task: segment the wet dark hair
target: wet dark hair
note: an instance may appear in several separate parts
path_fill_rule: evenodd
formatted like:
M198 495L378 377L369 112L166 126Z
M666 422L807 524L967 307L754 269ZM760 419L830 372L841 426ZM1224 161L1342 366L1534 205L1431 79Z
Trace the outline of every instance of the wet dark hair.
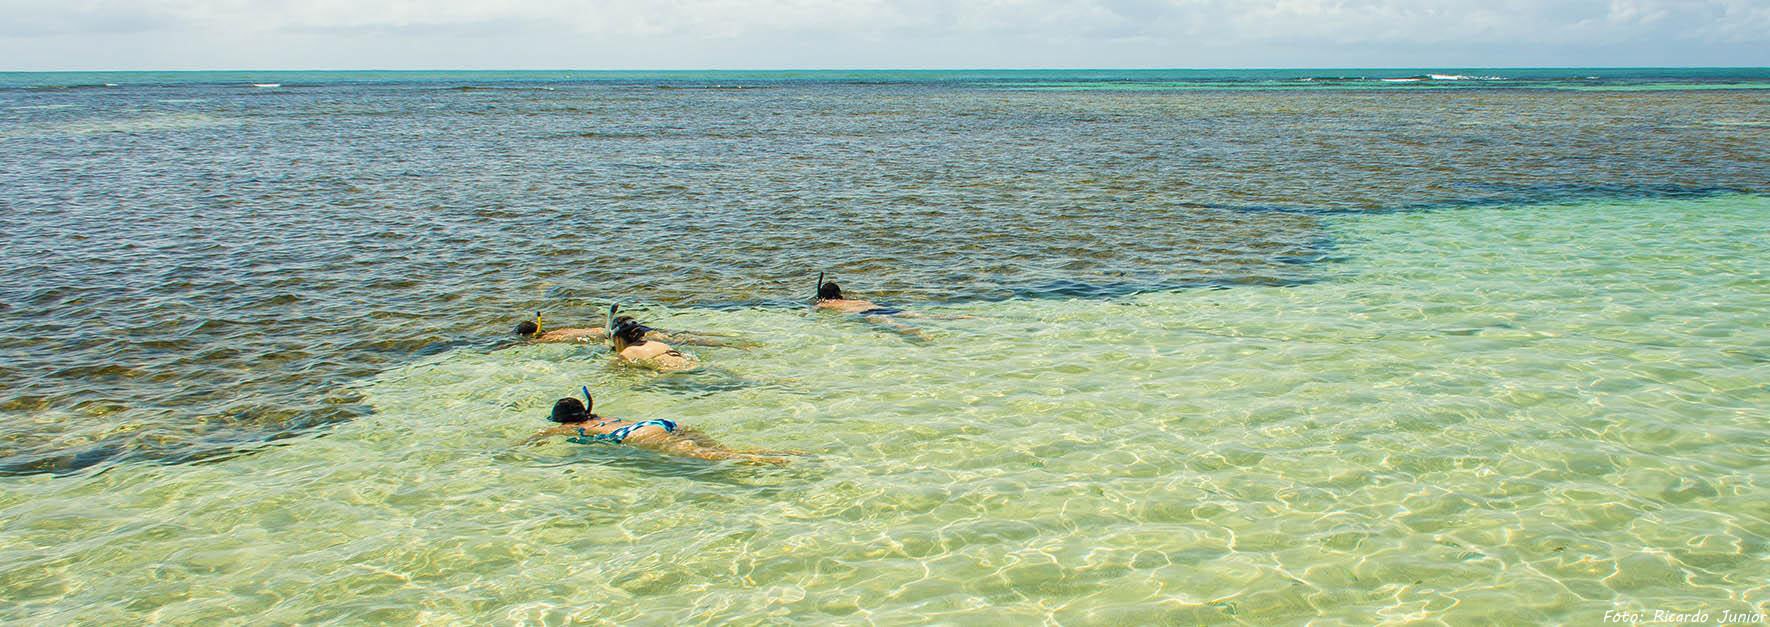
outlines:
M611 334L611 338L629 344L642 344L646 333L651 330L632 319L628 319L616 325Z
M841 300L843 297L840 287L834 281L826 282L819 286L817 297L820 300Z
M517 325L515 331L517 335L526 337L534 334L540 329L533 320L525 320Z
M590 414L584 403L575 398L568 397L559 399L553 407L549 420L558 423L581 423L589 420Z

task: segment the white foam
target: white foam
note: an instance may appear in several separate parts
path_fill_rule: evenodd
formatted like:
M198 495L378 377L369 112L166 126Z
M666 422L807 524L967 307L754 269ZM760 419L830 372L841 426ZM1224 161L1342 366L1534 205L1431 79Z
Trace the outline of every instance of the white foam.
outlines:
M46 105L36 105L14 106L6 108L14 111L37 110L54 110L74 108L80 105L72 104L48 104Z

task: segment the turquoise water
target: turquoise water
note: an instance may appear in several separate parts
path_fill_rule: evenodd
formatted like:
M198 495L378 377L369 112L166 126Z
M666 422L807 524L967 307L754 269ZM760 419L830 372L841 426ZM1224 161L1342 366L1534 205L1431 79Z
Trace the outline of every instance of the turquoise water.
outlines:
M1676 69L801 72L50 73L0 75L0 470L0 622L1021 623L1600 622L1606 610L1744 612L1767 610L1766 238L1770 158L1770 75L1760 68ZM627 448L513 444L542 427L549 404L583 384L614 417L677 419L729 444L811 451L780 469L686 462ZM601 347L521 345L508 330L538 309L555 325L593 323L615 301L655 326L739 335L756 349L692 348L710 369L672 377L614 367ZM908 309L970 317L910 320L929 338L803 309L820 270L859 295Z
M1594 82L1575 70L1520 70L1532 84L1655 87L1647 91L1361 87L1360 70L1323 70L1308 83L1277 71L775 73L634 73L623 78L548 78L539 73L296 73L267 77L207 73L127 74L117 88L0 87L0 277L0 419L0 475L80 472L113 465L226 459L317 428L373 415L355 384L443 352L507 346L515 321L540 309L560 323L595 317L612 302L683 309L796 311L820 270L874 300L907 307L1029 300L1045 303L1204 288L1297 285L1323 281L1340 244L1323 220L1342 213L1770 193L1770 90L1665 88L1749 81L1756 70L1623 70ZM1115 85L1124 89L1022 89L1032 82ZM24 75L46 85L104 78ZM1431 82L1470 85L1521 84L1473 78ZM1275 81L1326 88L1260 88ZM1243 87L1170 89L1177 83ZM1436 71L1385 70L1403 78Z
M671 71L656 70L350 71L138 71L116 72L0 72L0 88L37 89L231 84L235 85L270 84L293 87L346 84L466 84L567 85L595 83L704 86L764 86L813 82L873 84L936 84L1078 89L1146 90L1249 88L1387 89L1429 87L1571 89L1762 89L1770 87L1770 68L1740 67L1706 68L1603 68L1295 68L1273 69L986 69L964 70L775 70Z
M1599 623L1607 609L1770 613L1770 417L1769 198L1734 194L1700 198L1606 199L1322 216L1318 228L1336 244L1305 281L1082 298L961 302L917 307L972 318L916 321L934 340L921 345L860 322L783 307L642 307L661 326L749 335L760 350L697 349L715 371L667 377L610 366L602 349L576 346L462 346L387 369L350 385L369 413L211 464L109 464L89 473L5 477L0 487L0 620L25 623L247 622L970 623L1053 621L1078 624L1374 622ZM803 448L815 454L781 469L686 463L627 449L553 443L528 449L512 444L543 426L547 406L587 383L609 416L676 418L730 444Z

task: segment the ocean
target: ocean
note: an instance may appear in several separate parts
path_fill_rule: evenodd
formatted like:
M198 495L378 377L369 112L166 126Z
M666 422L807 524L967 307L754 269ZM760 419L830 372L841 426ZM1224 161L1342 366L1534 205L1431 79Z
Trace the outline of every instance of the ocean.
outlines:
M1425 69L1389 70L0 73L0 591L0 622L997 623L1601 622L1608 612L1770 613L1770 275L1770 68ZM674 419L730 444L809 451L781 469L689 462L620 446L516 445L583 385L606 416ZM707 368L669 376L614 365L604 346L520 343L510 329L540 310L550 326L596 326L611 303L658 327L732 336L747 347L687 347ZM807 307L819 271L855 295L910 310L921 336Z

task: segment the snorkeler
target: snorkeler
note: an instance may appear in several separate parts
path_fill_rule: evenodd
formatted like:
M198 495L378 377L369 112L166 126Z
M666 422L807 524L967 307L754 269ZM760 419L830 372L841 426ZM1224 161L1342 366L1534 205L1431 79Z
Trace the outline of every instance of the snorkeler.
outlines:
M545 330L541 313L537 312L533 320L524 320L515 327L515 334L533 342L552 343L561 342L599 343L608 339L610 330L625 320L631 320L629 316L613 317L606 328L564 328ZM667 332L649 329L645 337L652 340L665 340L681 344L712 347L749 348L755 346L753 342L738 340L722 340L686 332ZM618 310L618 304L610 308L611 315Z
M900 309L885 307L871 301L845 298L839 285L833 281L823 282L824 273L819 272L817 294L814 309L831 310L846 313L880 316L903 314Z
M695 369L700 366L699 361L674 349L662 341L646 339L651 330L629 317L623 317L613 324L610 332L617 358L623 362L666 372L672 372Z
M901 309L882 305L866 300L846 298L842 292L840 286L833 281L824 282L824 273L819 272L817 292L813 310L824 310L858 315L866 322L884 330L897 334L914 341L925 342L932 340L926 332L916 327L893 319L897 317L911 318L930 317L902 311Z
M592 412L594 402L585 387L585 403L575 398L562 398L556 402L548 419L559 424L530 437L524 444L532 444L557 436L567 436L569 442L585 444L604 443L629 445L671 455L708 460L733 460L743 463L786 464L787 460L773 456L803 454L799 451L776 451L761 449L732 449L693 429L679 426L673 421L662 419L635 421L602 418Z
M537 311L533 319L523 321L516 326L515 332L518 336L537 342L597 342L606 338L606 330L595 328L562 328L543 332L544 326L542 314Z

